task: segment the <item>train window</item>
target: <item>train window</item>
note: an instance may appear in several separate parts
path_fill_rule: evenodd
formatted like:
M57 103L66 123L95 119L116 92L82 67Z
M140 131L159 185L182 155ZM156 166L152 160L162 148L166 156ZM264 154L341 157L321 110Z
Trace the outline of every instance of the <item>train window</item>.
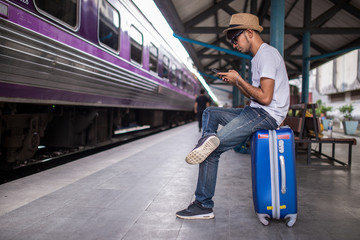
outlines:
M163 56L163 73L162 77L167 78L169 78L169 58L167 56Z
M191 84L193 84L191 80L190 81L187 87L188 91L188 93L193 94L194 90L193 89L193 85Z
M101 0L100 2L99 19L99 28L98 32L99 36L99 41L115 51L118 51L119 47L119 37L120 17L119 12L105 0Z
M183 86L182 85L183 74L181 70L178 70L177 79L177 86L179 87Z
M185 90L186 91L187 91L188 77L187 75L184 75L184 81L182 83L181 89Z
M151 71L157 72L158 58L158 49L152 42L150 45L149 53L150 51L149 67Z
M176 85L176 72L177 70L175 65L173 63L171 70L170 78L170 82L174 85Z
M140 64L142 64L142 60L143 42L143 34L137 29L133 26L131 26L130 31L131 53L131 59L136 62Z
M43 0L34 0L35 5L39 10L52 17L54 17L64 23L74 28L77 26L78 20L78 13L77 15L79 4L79 0L59 0L55 1Z

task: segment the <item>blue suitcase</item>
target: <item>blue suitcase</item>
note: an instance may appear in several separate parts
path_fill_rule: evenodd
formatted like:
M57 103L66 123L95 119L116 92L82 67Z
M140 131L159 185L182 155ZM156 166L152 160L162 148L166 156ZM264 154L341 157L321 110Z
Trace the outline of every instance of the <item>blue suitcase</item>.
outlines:
M268 218L279 219L286 219L287 226L291 227L295 224L297 215L297 197L295 155L295 149L293 131L289 128L282 128L278 130L260 130L253 134L251 143L252 179L253 200L255 210L261 223L265 225L269 224Z

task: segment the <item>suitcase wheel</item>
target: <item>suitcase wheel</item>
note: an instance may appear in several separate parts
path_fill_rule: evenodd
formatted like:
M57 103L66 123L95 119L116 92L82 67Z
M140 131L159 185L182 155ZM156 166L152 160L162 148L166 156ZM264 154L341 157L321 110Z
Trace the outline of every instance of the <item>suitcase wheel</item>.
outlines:
M295 225L297 214L290 214L285 216L286 221L286 225L289 227L293 227L294 223Z
M258 214L260 213L257 214L259 219L261 223L265 226L269 225L269 221L270 217L268 214Z

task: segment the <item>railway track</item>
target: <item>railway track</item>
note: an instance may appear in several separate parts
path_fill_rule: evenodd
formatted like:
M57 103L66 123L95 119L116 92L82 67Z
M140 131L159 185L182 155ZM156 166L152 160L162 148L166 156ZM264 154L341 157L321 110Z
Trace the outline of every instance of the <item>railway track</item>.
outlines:
M109 141L93 147L81 147L74 149L54 149L56 148L49 149L45 147L41 148L34 157L16 165L8 166L3 166L0 172L0 184L2 184L18 179L55 167L59 166L96 153L142 138L159 132L168 130L170 126L160 126L162 127L151 128L133 129L129 132L122 132L116 135ZM182 125L185 123L181 123L176 126Z

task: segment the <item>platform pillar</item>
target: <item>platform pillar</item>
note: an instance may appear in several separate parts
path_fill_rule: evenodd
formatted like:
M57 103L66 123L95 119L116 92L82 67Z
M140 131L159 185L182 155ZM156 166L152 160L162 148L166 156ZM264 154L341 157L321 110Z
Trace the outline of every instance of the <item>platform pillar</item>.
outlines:
M309 88L310 66L310 60L311 52L310 54L311 40L310 28L311 16L311 8L312 2L311 0L307 0L305 1L304 2L304 27L306 30L303 36L303 44L302 65L302 91L301 102L304 103L308 103L309 101L308 96L309 98Z
M276 48L280 53L283 57L284 47L284 37L285 5L285 0L272 0L271 3L271 16L270 37L270 45Z

